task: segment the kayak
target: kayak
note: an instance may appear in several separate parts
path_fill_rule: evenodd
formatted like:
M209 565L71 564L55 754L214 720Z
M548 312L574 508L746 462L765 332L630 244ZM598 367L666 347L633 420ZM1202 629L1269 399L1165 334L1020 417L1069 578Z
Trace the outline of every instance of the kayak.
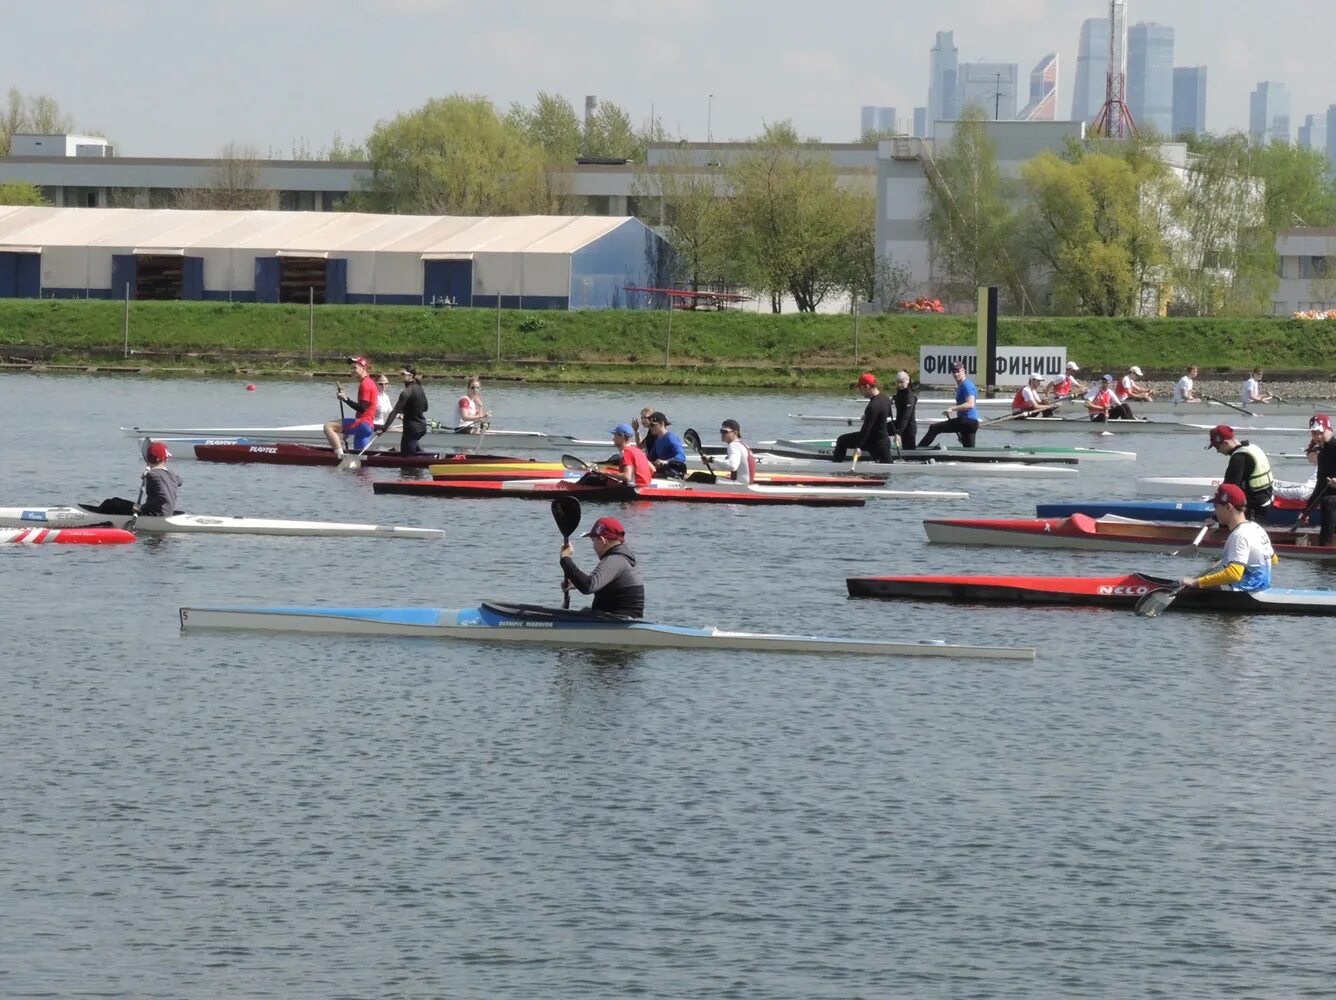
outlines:
M1200 499L1212 495L1222 481L1218 478L1200 477L1147 477L1136 479L1137 493L1144 496L1182 496ZM1277 496L1284 496L1290 498L1310 496L1316 481L1311 479L1306 483L1278 481L1274 485L1273 490Z
M221 443L215 442L193 445L194 457L201 461L234 464L248 463L308 466L337 466L340 462L332 448L292 442L259 443ZM414 455L403 455L393 451L381 449L367 451L359 460L363 466L393 468L427 468L433 465L462 465L485 462L512 462L517 464L534 460L468 453L425 453ZM344 453L355 456L356 452Z
M1134 573L1121 576L1099 577L961 576L903 576L848 578L846 582L850 597L1031 605L1068 605L1123 608L1132 607L1149 592L1178 589L1179 580ZM1336 615L1336 591L1281 588L1252 592L1189 588L1180 592L1173 605L1174 609L1296 615Z
M893 463L921 461L955 461L989 463L1022 463L1074 464L1085 461L1136 461L1136 452L1080 447L1039 446L1027 447L1005 445L1000 447L980 448L949 447L892 451ZM830 439L780 439L775 441L763 442L757 446L779 454L800 457L818 456L830 457L835 449L835 441Z
M1054 519L950 519L924 520L924 529L930 542L946 544L1030 548L1154 552L1192 556L1204 551L1222 549L1228 533L1218 528L1207 533L1197 547L1192 545L1201 525L1187 524L1165 524L1116 518L1093 519L1080 513L1066 518ZM1276 555L1309 560L1336 559L1336 546L1318 546L1314 531L1275 529L1267 527Z
M851 461L839 463L810 452L782 454L754 451L758 470L772 471L861 474L898 479L910 476L927 476L947 478L1065 479L1079 477L1079 470L1075 462L1061 465L992 462L954 461L955 452L938 453L951 456L950 460L906 461L883 463L861 460L855 464Z
M658 481L647 487L632 487L624 485L562 480L504 480L494 481L438 480L425 481L408 480L375 482L372 487L376 494L402 494L457 498L479 498L502 497L550 500L557 496L568 495L594 502L668 501L749 505L830 506L865 506L864 497L850 495L848 490L834 489L811 495L781 488L779 493L766 492L760 487L726 487L722 484L703 486L670 480ZM930 496L934 498L961 499L968 494L953 493Z
M1038 504L1035 515L1040 518L1060 518L1081 514L1094 518L1113 516L1144 521L1201 523L1213 515L1213 505L1204 501L1173 502L1169 501L1081 501L1083 502ZM1303 501L1275 497L1267 519L1268 526L1288 526L1296 523L1305 506Z
M581 441L569 436L548 434L543 432L488 429L486 433L458 432L434 422L421 441L423 448L452 454L463 451L480 451L484 444L490 449L543 450L572 451L611 447L608 439ZM191 439L216 440L224 443L241 439L251 443L306 443L319 445L327 443L321 423L264 427L206 428L178 427L121 427L126 436L156 440ZM397 426L385 434L392 439L401 433Z
M529 460L506 460L493 463L449 463L429 466L433 478L464 480L526 479L563 479L579 471L569 469L561 463L552 463ZM864 476L844 474L819 475L811 474L758 473L756 480L758 485L864 488L874 489L884 487L886 476ZM687 482L707 482L693 477L709 475L704 469L694 469L689 472ZM601 471L614 473L619 470L609 465L598 466ZM726 476L719 476L714 482L730 484Z
M367 524L284 520L244 517L179 514L163 517L135 516L128 513L102 511L100 505L81 504L77 506L0 508L0 526L45 525L64 529L97 525L148 533L230 534L333 537L362 537L416 539L442 539L446 533L440 529L375 525Z
M894 491L876 480L873 487L832 487L799 485L743 484L728 480L720 480L713 483L700 483L689 480L653 480L646 490L726 493L731 496L775 496L807 499L816 497L919 500L967 500L970 494L963 491ZM500 492L530 492L535 484L552 486L562 483L585 486L604 487L601 473L594 473L595 478L586 482L587 473L568 470L562 478L525 477L521 479L497 477L461 476L437 477L434 482L468 486L501 487ZM396 492L391 489L377 492ZM613 483L616 488L625 488Z
M1021 432L1114 433L1183 433L1206 434L1216 425L1156 418L1112 419L1105 421L1092 421L1085 417L1032 417L1001 422L992 427L985 421L981 428ZM1306 434L1306 428L1297 424L1290 427L1248 425L1246 429L1249 437L1261 434Z
M1230 424L1253 418L1273 416L1308 416L1320 412L1331 413L1336 410L1336 400L1323 400L1252 403L1245 407L1239 400L1233 399L1223 402L1216 400L1188 403L1175 403L1170 399L1148 401L1132 401L1135 415L1174 415L1178 417L1204 421L1228 418ZM989 399L976 399L976 408L988 412L989 417L1005 415L1011 411L1013 397L1009 394ZM861 426L862 416L861 411L845 416L830 416L803 414L788 414L796 421L810 423L850 422L848 426ZM938 411L955 403L952 397L919 397L916 404L926 412ZM1068 407L1077 406L1084 412L1082 398L1061 400ZM864 404L864 400L849 400Z
M26 527L15 529L0 529L0 543L8 543L25 545L42 544L82 544L89 545L133 543L137 538L130 532L115 528L89 528L85 527L57 528Z
M235 629L349 635L399 636L590 647L657 648L892 656L929 656L955 658L1035 659L1034 648L953 645L940 641L895 642L867 639L741 632L667 625L588 612L583 613L526 605L486 603L469 609L230 607L180 608L181 629Z

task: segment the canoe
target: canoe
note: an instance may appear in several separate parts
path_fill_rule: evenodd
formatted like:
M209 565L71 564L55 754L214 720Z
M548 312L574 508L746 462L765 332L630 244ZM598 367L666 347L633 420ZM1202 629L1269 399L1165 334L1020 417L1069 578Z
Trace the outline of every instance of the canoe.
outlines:
M1096 519L1077 514L1061 519L936 519L924 521L924 529L930 542L945 544L1029 548L1150 552L1193 556L1203 552L1222 549L1228 533L1220 529L1209 532L1195 549L1192 544L1201 525L1187 524L1164 524L1115 518ZM1314 531L1267 528L1276 555L1307 560L1336 559L1336 546L1317 546Z
M966 576L903 576L848 578L846 582L850 597L1025 605L1066 605L1123 608L1134 607L1143 596L1154 591L1177 589L1179 580L1134 573L1121 576L1099 577ZM1336 616L1336 591L1279 588L1256 592L1186 589L1174 601L1174 610L1210 611L1321 616Z
M309 466L338 466L340 461L331 448L294 442L254 443L225 443L211 442L192 446L194 457L201 461L231 464L267 464ZM384 449L368 450L360 459L362 465L369 467L400 468L427 468L433 465L462 465L484 462L511 462L519 464L530 460L497 455L439 452L405 455Z
M130 532L115 528L94 528L82 527L60 528L26 527L0 529L0 543L27 545L42 544L79 544L90 545L134 543L137 538Z
M561 480L509 480L489 481L441 480L419 481L378 481L372 485L375 494L400 494L454 498L489 498L500 497L550 500L557 496L568 495L593 502L615 502L664 501L750 505L827 506L864 506L867 500L842 489L833 489L814 494L795 492L799 488L769 492L760 487L727 487L722 484L703 486L667 480L643 487ZM932 499L960 499L968 494L951 493L931 496Z
M244 517L180 514L164 517L135 517L130 514L105 512L97 505L82 505L77 506L0 508L0 526L21 526L42 525L61 528L86 527L96 525L147 533L241 534L252 535L421 539L442 539L445 533L441 529L374 525L370 524L283 520Z
M1137 418L1132 420L1116 419L1096 422L1082 416L1070 417L1035 417L1005 421L990 428L985 421L984 429L1014 432L1091 433L1141 433L1170 434L1186 433L1206 435L1215 424L1176 420L1165 417ZM1249 437L1264 434L1305 435L1306 427L1296 422L1295 426L1262 426L1249 423L1245 426Z
M484 434L461 432L434 423L420 442L425 449L452 454L467 451L480 451L484 445L490 450L555 450L568 452L610 447L610 439L578 440L570 436L549 434L543 432L490 429ZM213 440L225 443L242 439L251 443L295 443L324 444L323 423L262 427L199 428L189 427L121 427L122 433L130 437L157 440L188 439ZM385 435L392 440L400 435L397 425Z
M739 632L658 624L593 613L582 613L525 605L485 603L469 609L228 607L180 608L181 629L233 629L349 635L398 636L590 647L701 649L706 650L963 658L1035 659L1034 648L953 645L940 641L894 642L868 639Z
M884 463L861 460L855 465L850 461L836 463L829 458L810 453L777 454L758 450L754 452L759 470L788 472L845 473L876 476L897 479L913 476L980 479L987 478L1024 479L1071 479L1079 476L1079 467L1074 463L1061 465L991 462L954 461L955 452L950 452L951 460L907 461Z
M433 478L463 480L544 479L565 479L573 472L562 464L528 460L490 462L447 463L429 466ZM758 473L756 480L757 485L857 488L875 489L885 486L886 475L866 476L851 474L816 474ZM705 469L690 468L688 482L704 482L690 477L697 474L706 475ZM601 465L600 470L614 473L618 471L613 466ZM726 476L719 476L717 482L729 482Z
M1170 399L1131 402L1136 416L1153 416L1172 415L1179 419L1236 423L1242 422L1246 426L1247 420L1277 416L1310 416L1317 412L1336 412L1336 400L1288 401L1284 403L1251 403L1246 408L1253 416L1233 408L1242 405L1239 398L1232 396L1226 401L1234 406L1214 400L1192 403L1175 403ZM986 413L986 418L1004 415L1011 411L1012 392L992 398L976 400L976 407ZM788 414L797 421L807 423L853 422L849 426L860 426L862 417L860 410L846 415L827 416L806 414ZM946 407L954 405L954 398L920 396L917 401L920 414L936 413ZM1064 401L1065 409L1079 408L1079 413L1084 413L1084 405L1080 397ZM849 402L866 404L861 399Z
M1083 501L1079 502L1038 504L1035 515L1040 518L1062 518L1080 514L1093 518L1112 516L1145 521L1202 523L1213 514L1214 507L1206 501ZM1296 523L1305 506L1304 501L1276 498L1267 519L1268 526L1288 526Z
M1159 496L1189 497L1199 499L1210 496L1222 482L1220 478L1198 477L1146 477L1136 479L1137 494L1145 496ZM1315 485L1313 479L1306 483L1278 480L1274 487L1275 492L1292 498L1298 496L1308 497Z
M967 448L956 446L937 448L892 451L894 462L937 461L954 461L988 463L1053 464L1073 464L1092 461L1109 462L1131 462L1136 460L1136 452L1076 446L1072 447L1046 446L1028 447L1004 445L997 447L983 447ZM836 446L833 439L779 439L774 441L762 442L757 446L778 454L799 457L831 457Z

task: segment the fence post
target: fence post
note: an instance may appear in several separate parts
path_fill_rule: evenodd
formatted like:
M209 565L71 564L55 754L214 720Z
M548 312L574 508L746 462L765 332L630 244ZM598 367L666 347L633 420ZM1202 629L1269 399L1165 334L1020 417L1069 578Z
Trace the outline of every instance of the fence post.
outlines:
M128 281L125 285L124 311L123 322L123 336L124 340L123 351L123 356L128 359L130 352L128 345L130 314L129 308L130 300L130 287Z
M309 309L308 328L308 364L313 362L314 330L314 295L313 286L308 288Z
M670 368L671 333L673 310L673 304L672 297L668 295L668 312L667 335L665 345L665 368Z
M855 295L852 300L853 316L854 360L854 368L860 367L859 321L859 316L858 301Z
M497 303L496 328L496 343L495 360L498 365L501 359L501 294L498 288Z

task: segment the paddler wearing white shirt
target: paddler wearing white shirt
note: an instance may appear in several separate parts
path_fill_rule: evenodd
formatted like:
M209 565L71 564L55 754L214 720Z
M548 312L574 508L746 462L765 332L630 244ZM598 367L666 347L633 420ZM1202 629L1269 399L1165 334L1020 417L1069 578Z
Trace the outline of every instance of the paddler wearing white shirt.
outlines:
M1189 365L1186 370L1185 375L1180 378L1174 387L1172 400L1175 404L1197 402L1203 402L1195 389L1195 380L1198 376L1199 370L1197 365Z
M1046 388L1055 400L1067 400L1075 393L1084 392L1087 387L1075 377L1075 373L1080 371L1080 367L1074 362L1070 361L1066 363L1064 375L1051 381Z
M1092 421L1106 421L1111 418L1118 419L1128 419L1124 406L1118 400L1113 390L1114 380L1112 374L1104 374L1100 382L1094 384L1084 397L1086 408Z
M455 430L479 434L486 420L492 416L491 411L485 410L480 394L480 378L475 376L468 380L466 394L457 401Z
M1133 417L1134 413L1129 405L1129 401L1153 401L1154 397L1153 393L1143 388L1136 382L1137 378L1145 377L1142 371L1136 364L1128 367L1127 372L1119 381L1115 389L1115 394L1121 403L1125 417Z
M375 423L378 430L384 430L387 416L393 408L393 403L390 398L389 391L389 381L387 376L383 373L377 377L378 392L377 401L377 410L375 418Z
M1270 539L1262 526L1245 518L1246 501L1243 491L1233 484L1221 484L1212 498L1215 522L1230 530L1220 560L1203 576L1183 576L1180 581L1184 587L1241 591L1261 591L1271 587L1271 567L1278 561Z
M742 442L739 422L733 419L726 419L721 422L720 435L726 447L726 452L722 460L724 466L729 470L731 479L740 483L749 484L755 482L756 461L752 450Z
M1028 378L1028 384L1020 388L1012 399L1012 414L1016 415L1033 413L1037 414L1043 410L1051 409L1051 406L1046 406L1042 396L1042 374L1033 371Z
M1243 407L1260 403L1268 403L1273 401L1274 397L1269 393L1262 393L1261 384L1263 373L1261 369L1254 369L1249 378L1244 380L1241 392L1241 403Z

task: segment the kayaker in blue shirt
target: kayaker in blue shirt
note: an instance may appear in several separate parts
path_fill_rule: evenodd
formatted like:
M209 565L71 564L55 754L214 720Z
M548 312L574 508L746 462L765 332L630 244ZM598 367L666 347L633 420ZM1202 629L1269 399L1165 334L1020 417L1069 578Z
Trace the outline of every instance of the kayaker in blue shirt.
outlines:
M648 416L648 431L643 444L643 450L655 470L654 477L680 479L686 476L687 462L683 442L675 433L669 431L670 422L662 411L655 411Z
M956 361L949 366L951 373L957 384L954 405L943 411L948 419L931 424L925 437L919 445L920 449L930 448L939 434L947 432L955 432L964 447L973 448L979 425L979 419L976 404L977 389L968 377L963 363Z

